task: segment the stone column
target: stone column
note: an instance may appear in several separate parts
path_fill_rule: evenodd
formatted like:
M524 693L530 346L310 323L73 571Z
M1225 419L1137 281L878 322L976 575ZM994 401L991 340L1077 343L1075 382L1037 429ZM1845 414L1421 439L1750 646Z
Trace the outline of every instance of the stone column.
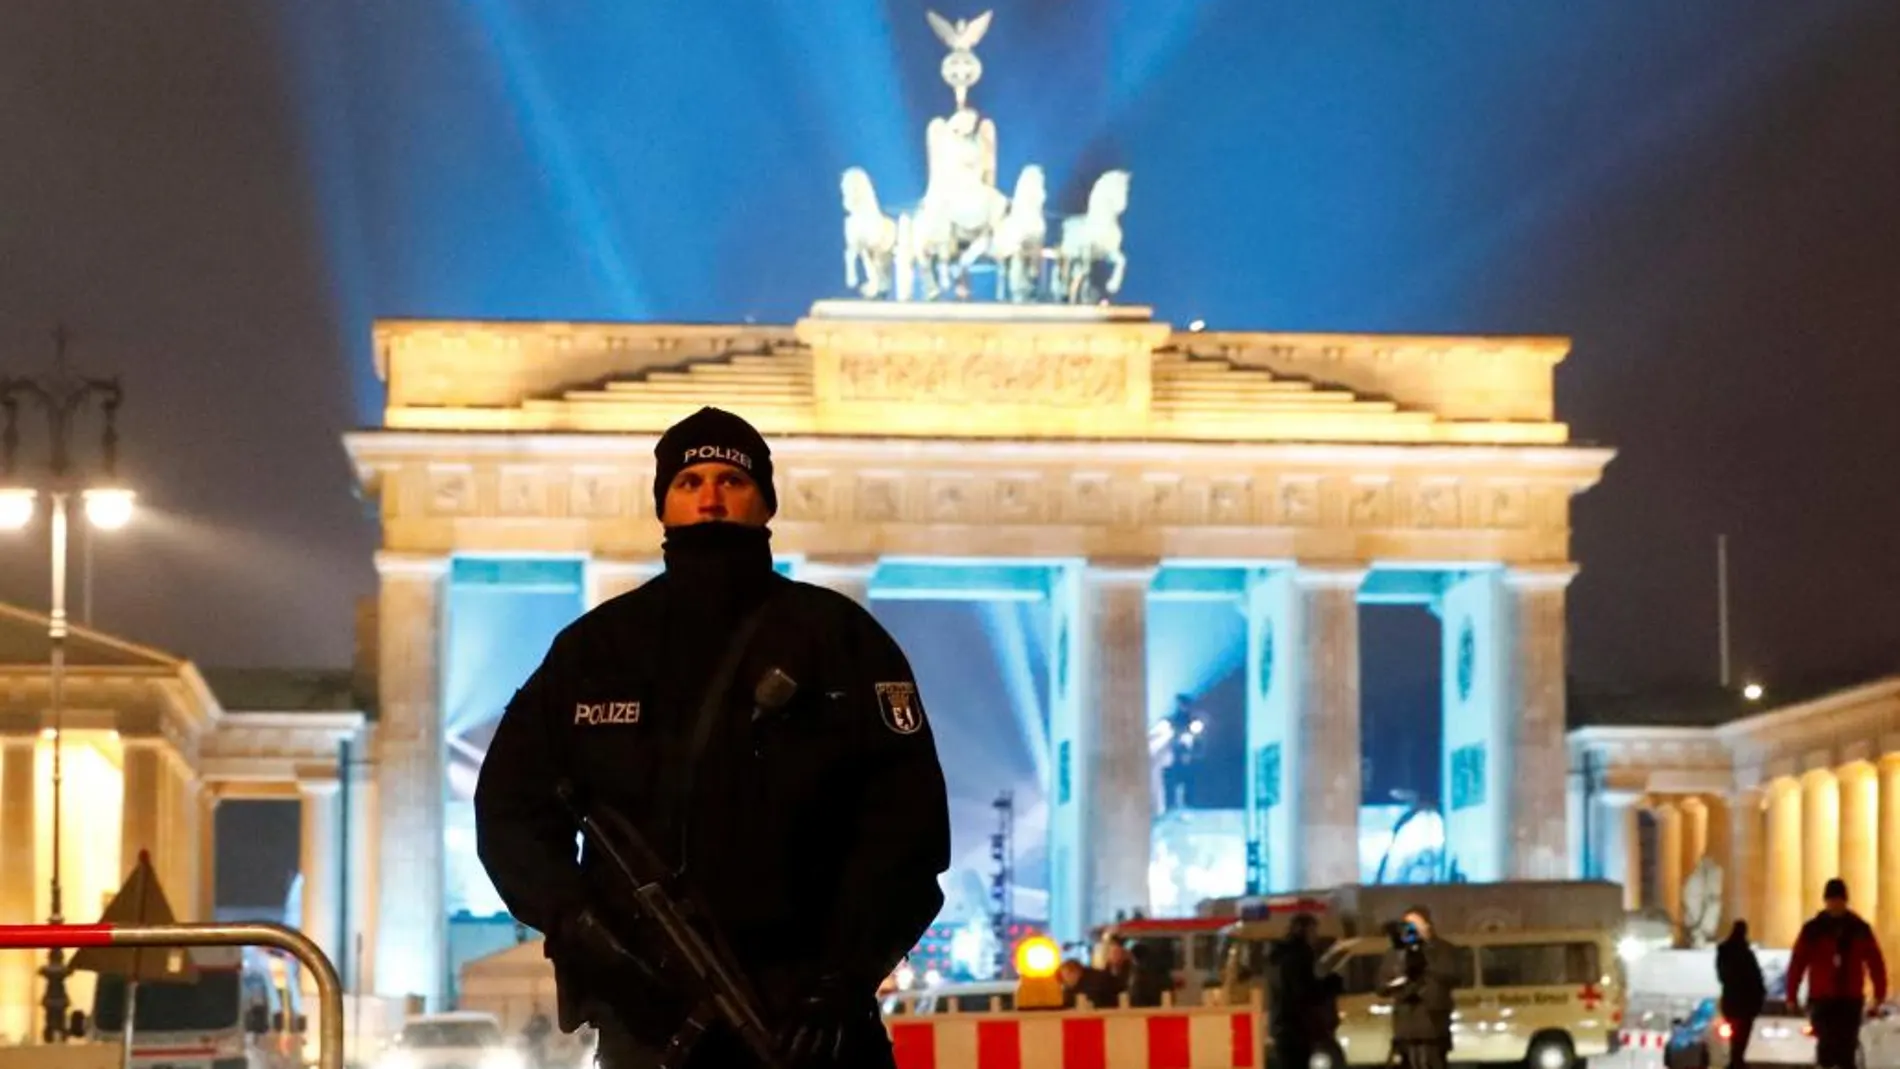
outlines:
M1642 824L1643 815L1648 811L1646 805L1635 801L1624 810L1625 871L1629 880L1624 884L1626 908L1632 911L1651 907L1656 904L1647 901L1644 873L1645 852L1643 847Z
M1802 879L1803 798L1800 783L1785 776L1769 784L1764 851L1767 867L1760 939L1761 945L1777 948L1791 948L1803 918Z
M333 963L339 959L340 942L337 927L339 912L339 823L337 810L339 783L333 778L300 778L297 785L301 810L299 868L302 878L301 930L323 950ZM304 981L307 990L314 991L314 980L306 974Z
M1586 841L1595 822L1589 804L1586 800L1586 776L1579 771L1573 771L1568 777L1566 788L1566 825L1569 831L1565 853L1566 861L1565 879L1573 880L1588 879Z
M632 560L596 557L588 560L585 567L585 608L591 609L613 598L637 588L663 571L663 562L658 559L644 559Z
M1460 575L1446 575L1433 607L1441 621L1441 698L1442 722L1440 764L1446 839L1465 878L1479 884L1507 878L1511 855L1512 749L1518 711L1510 680L1514 631L1511 602L1500 570L1482 569ZM1566 760L1564 792L1568 793L1568 769Z
M1839 875L1840 847L1840 802L1838 782L1831 770L1822 768L1809 771L1801 778L1802 812L1801 886L1797 898L1802 905L1802 915L1810 915L1820 910L1822 902L1821 895L1827 880Z
M1732 865L1731 827L1726 798L1720 795L1704 795L1698 799L1702 812L1703 854L1726 872Z
M1592 844L1596 872L1585 871L1585 877L1597 876L1623 886L1626 909L1637 908L1634 899L1641 878L1640 837L1636 824L1638 793L1625 790L1599 790L1593 796L1591 813L1587 814L1597 832Z
M1894 989L1900 990L1900 750L1882 755L1878 765L1878 834L1877 861L1879 892L1876 924L1883 947L1894 948L1886 954Z
M1763 927L1763 885L1767 867L1762 845L1765 797L1760 789L1748 789L1736 793L1728 802L1730 829L1730 853L1725 869L1725 920L1731 923L1736 920L1747 920L1754 930ZM1754 933L1758 941L1764 933L1758 930Z
M1505 577L1510 653L1506 660L1510 739L1508 754L1507 878L1530 880L1560 879L1564 872L1564 853L1568 840L1565 799L1566 763L1565 590L1577 571L1572 565L1543 569L1511 569Z
M379 718L376 734L377 787L380 804L380 848L376 977L378 995L421 995L430 1009L440 1008L445 968L445 755L440 703L443 591L448 559L384 553L379 553Z
M152 853L155 872L176 918L180 920L194 919L190 914L195 883L194 875L180 870L181 842L187 829L176 786L176 755L168 744L157 747L156 781L154 791L158 840Z
M1047 839L1049 860L1049 924L1053 937L1065 943L1085 938L1090 920L1086 792L1088 769L1081 757L1092 719L1082 707L1076 668L1086 657L1082 635L1081 567L1066 565L1052 569L1050 596L1048 687L1049 807Z
M1359 882L1359 812L1362 800L1360 678L1358 593L1367 572L1364 568L1301 565L1294 574L1297 625L1298 687L1291 745L1286 754L1290 815L1299 846L1290 885L1296 888L1319 888Z
M36 862L35 736L25 735L0 738L0 915L18 923L34 923L46 919L36 915L36 893L41 877ZM35 952L23 950L0 950L0 1037L37 1036L39 988L35 971L39 962Z
M374 765L364 763L353 769L348 814L350 852L348 930L338 934L342 944L347 949L349 962L348 986L366 991L377 990L374 980L376 954L377 912L376 892L379 886L380 824Z
M199 793L197 821L201 848L196 874L198 907L202 915L208 918L215 916L217 901L216 895L217 809L221 799L215 787L208 787Z
M158 850L161 776L160 740L146 738L123 738L121 828L119 872L121 881L129 876L143 851L151 858L155 873L164 887L163 853ZM172 888L165 887L168 897Z
M1265 892L1297 889L1298 827L1286 785L1299 771L1290 765L1297 733L1301 667L1298 646L1298 600L1290 569L1259 571L1250 575L1242 606L1246 620L1246 714L1245 819L1251 879Z
M794 572L796 579L833 590L868 608L870 603L869 584L876 570L877 560L868 558L806 558Z
M1680 930L1683 918L1682 904L1685 873L1683 867L1683 817L1679 805L1672 801L1656 805L1652 811L1657 822L1658 888L1661 908Z
M1083 781L1085 872L1089 873L1087 920L1092 923L1111 919L1118 910L1147 909L1153 809L1147 745L1146 600L1155 569L1152 565L1116 566L1091 563L1082 577L1080 625L1085 640L1076 651L1081 657L1076 678L1081 702L1081 757L1089 770Z
M1837 769L1839 802L1837 874L1847 883L1854 910L1871 921L1877 918L1881 895L1878 876L1877 837L1879 775L1871 762L1855 761Z
M1686 878L1708 853L1710 824L1708 811L1702 799L1696 796L1688 796L1679 799L1677 804L1682 820L1682 870Z
M194 921L212 920L210 901L202 899L198 871L200 855L209 851L213 830L202 822L201 788L194 769L175 751L169 755L171 811L176 819L170 830L173 840L170 848L172 885L177 888L178 899L174 902L175 912Z

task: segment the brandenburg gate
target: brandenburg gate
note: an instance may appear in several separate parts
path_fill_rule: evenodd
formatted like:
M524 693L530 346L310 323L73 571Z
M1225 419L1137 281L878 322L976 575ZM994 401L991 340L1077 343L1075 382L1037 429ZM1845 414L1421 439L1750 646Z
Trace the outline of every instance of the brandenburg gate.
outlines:
M455 807L466 805L455 764L480 751L446 722L444 655L453 575L486 561L528 561L574 568L586 606L633 588L658 571L661 530L651 511L652 446L662 429L705 403L730 408L757 424L773 444L781 506L772 531L782 568L864 599L916 588L1002 586L1051 606L1047 747L1051 926L1063 937L1146 900L1152 812L1146 733L1168 710L1149 708L1144 647L1149 598L1189 592L1229 598L1247 614L1247 801L1251 871L1266 888L1309 888L1356 881L1361 775L1359 604L1429 603L1442 618L1447 838L1471 880L1569 876L1564 648L1571 498L1597 482L1612 452L1575 443L1553 409L1553 371L1568 349L1564 339L1307 335L1180 330L1131 305L821 301L793 326L380 321L375 330L377 368L388 388L383 425L346 437L361 485L380 507L379 720L374 726L374 989L439 994Z

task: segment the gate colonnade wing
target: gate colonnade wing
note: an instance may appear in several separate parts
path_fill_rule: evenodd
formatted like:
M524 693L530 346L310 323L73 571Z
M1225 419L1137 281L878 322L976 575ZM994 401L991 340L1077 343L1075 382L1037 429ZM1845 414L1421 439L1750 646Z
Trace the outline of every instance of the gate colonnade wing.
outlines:
M1748 919L1753 940L1766 947L1790 947L1802 923L1820 909L1824 882L1838 875L1850 886L1851 906L1874 925L1885 946L1900 945L1900 677L1879 680L1714 726L1584 727L1571 735L1573 813L1587 813L1596 842L1581 871L1623 883L1631 910L1654 910L1678 925L1697 919L1683 890L1699 862L1708 857L1723 873L1718 917L1709 918L1723 933L1733 919Z

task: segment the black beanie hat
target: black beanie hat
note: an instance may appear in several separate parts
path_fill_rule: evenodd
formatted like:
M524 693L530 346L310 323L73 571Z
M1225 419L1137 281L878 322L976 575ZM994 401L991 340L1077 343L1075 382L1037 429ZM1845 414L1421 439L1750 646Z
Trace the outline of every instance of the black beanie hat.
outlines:
M667 488L682 469L699 463L722 462L743 471L756 483L769 510L776 514L777 503L770 450L757 430L741 417L714 407L702 407L699 411L673 425L661 437L655 447L656 466L654 488L656 512L663 512Z
M1840 878L1836 877L1826 881L1823 893L1823 900L1839 899L1844 901L1849 898L1846 883Z

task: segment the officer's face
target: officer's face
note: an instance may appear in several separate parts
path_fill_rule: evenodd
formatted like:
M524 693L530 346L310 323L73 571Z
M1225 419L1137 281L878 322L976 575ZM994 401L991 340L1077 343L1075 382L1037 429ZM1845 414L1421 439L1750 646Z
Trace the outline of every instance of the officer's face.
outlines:
M720 462L704 462L687 467L677 473L668 488L661 515L662 524L670 527L720 521L763 527L770 519L770 512L756 483L739 468Z

